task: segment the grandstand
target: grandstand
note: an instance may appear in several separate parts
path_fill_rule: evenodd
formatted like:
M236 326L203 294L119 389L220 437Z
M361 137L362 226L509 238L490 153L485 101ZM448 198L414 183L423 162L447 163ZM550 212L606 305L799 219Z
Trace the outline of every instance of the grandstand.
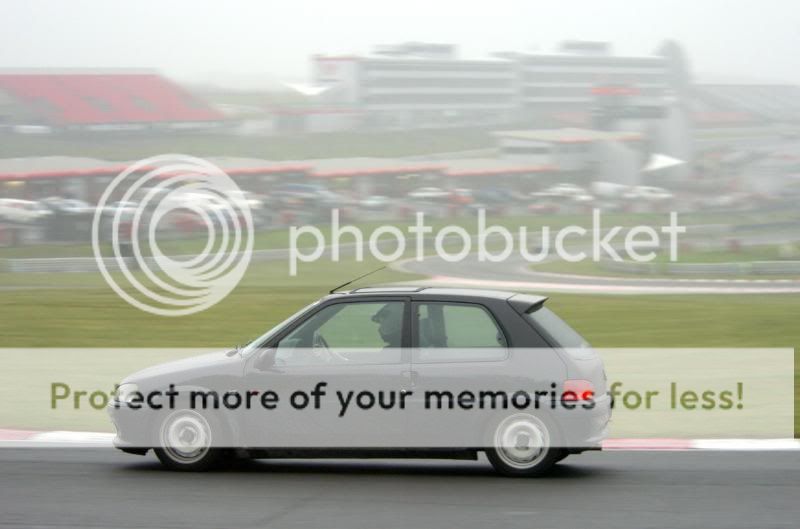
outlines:
M769 123L800 122L800 87L788 85L698 84L693 82L686 53L678 43L667 40L649 55L631 56L614 54L608 42L568 41L552 52L498 52L487 58L471 59L459 57L455 46L447 44L410 43L380 47L366 55L315 55L312 59L313 84L319 91L318 100L330 107L357 111L363 126L374 128L413 128L417 127L524 124L538 128L597 127L596 110L607 103L623 107L626 114L617 117L626 126L639 131L642 127L632 122L666 118L678 112L700 127L760 126ZM627 92L613 97L608 89Z
M684 79L675 79L678 59L660 52L643 57L613 55L609 43L568 41L553 53L500 52L483 59L464 59L457 56L455 45L411 43L379 48L367 56L341 56L317 55L312 58L313 83L321 89L320 98L328 104L358 109L364 116L365 124L379 128L442 125L506 124L522 120L548 126L587 125L596 99L595 88L599 86L635 86L637 104L644 101L651 105L664 106L666 96L675 92Z
M695 86L693 98L698 106L695 113L700 121L729 120L744 123L783 122L800 123L800 87L791 85L739 84L702 84Z
M28 127L40 127L46 130L143 130L155 128L172 129L192 129L218 126L223 120L222 114L167 79L155 73L116 73L0 73L0 126L23 131Z
M515 66L513 62L503 59L461 60L454 57L454 48L449 53L421 54L415 46L405 45L396 50L381 49L380 54L363 57L318 55L313 58L314 84L327 89L319 96L328 105L357 109L362 115L366 125L376 128L406 128L447 124L480 124L503 123L513 119L516 101Z

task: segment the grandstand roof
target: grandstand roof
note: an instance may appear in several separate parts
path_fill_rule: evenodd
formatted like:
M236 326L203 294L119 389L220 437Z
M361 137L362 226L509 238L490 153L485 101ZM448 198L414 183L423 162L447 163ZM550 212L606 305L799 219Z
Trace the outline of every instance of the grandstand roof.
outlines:
M320 178L328 178L358 176L369 176L392 175L408 173L438 171L442 169L441 163L423 163L399 159L368 157L353 157L351 158L337 158L306 160L312 167L312 176Z
M172 82L157 74L151 73L62 73L56 74L34 73L0 73L0 89L38 115L47 123L56 126L138 123L211 122L223 120L223 115Z
M55 157L41 157L0 159L0 181L16 181L47 180L64 178L117 175L130 167L135 162L117 162L88 158L53 156ZM232 177L256 175L308 172L312 166L299 162L286 162L246 158L234 158L220 157L207 160L222 169ZM141 171L149 171L155 167L143 166Z
M514 174L524 174L556 170L549 166L528 164L493 158L468 158L441 160L433 162L421 162L403 159L362 157L281 161L252 158L228 157L214 157L206 160L222 169L233 178L272 174L302 173L313 178L358 177L385 177L424 172L434 172L453 177L486 176ZM17 181L46 180L77 177L112 176L120 173L130 167L133 162L115 162L89 158L67 157L34 157L22 158L0 159L0 181ZM150 170L150 167L143 167L142 171Z
M540 165L526 164L509 160L494 158L457 158L446 160L437 160L437 162L445 166L444 173L448 176L458 177L463 176L481 176L536 173L556 170L555 168L547 165Z

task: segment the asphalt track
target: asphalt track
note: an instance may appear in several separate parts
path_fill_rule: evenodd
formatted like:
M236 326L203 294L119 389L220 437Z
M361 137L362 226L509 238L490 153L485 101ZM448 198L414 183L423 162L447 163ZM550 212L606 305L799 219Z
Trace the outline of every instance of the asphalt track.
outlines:
M153 456L129 456L110 449L27 449L0 448L0 527L17 528L220 528L322 527L326 529L425 528L632 528L659 527L682 528L795 528L800 517L800 452L600 452L571 457L561 463L549 477L537 479L513 479L494 476L487 462L391 461L378 460L346 461L251 461L207 474L178 473L162 470Z
M513 290L533 290L547 292L618 294L754 294L777 293L800 293L800 280L689 279L675 279L600 277L534 271L521 256L513 256L500 263L480 261L475 253L466 256L464 260L457 263L451 263L433 255L421 260L405 260L394 265L395 269L431 276L430 281L414 282L418 284L456 285Z

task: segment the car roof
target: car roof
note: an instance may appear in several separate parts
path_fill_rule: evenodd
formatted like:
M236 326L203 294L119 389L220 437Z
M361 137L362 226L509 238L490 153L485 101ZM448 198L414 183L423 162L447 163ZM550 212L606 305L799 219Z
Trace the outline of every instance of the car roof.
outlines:
M496 290L455 287L447 287L400 285L390 285L388 286L375 286L358 288L351 290L332 293L325 299L334 298L372 296L389 297L393 296L402 297L410 297L414 299L464 299L471 298L477 300L481 299L502 300L508 300L514 298L531 305L539 304L547 300L546 296L527 294L521 294L516 292Z

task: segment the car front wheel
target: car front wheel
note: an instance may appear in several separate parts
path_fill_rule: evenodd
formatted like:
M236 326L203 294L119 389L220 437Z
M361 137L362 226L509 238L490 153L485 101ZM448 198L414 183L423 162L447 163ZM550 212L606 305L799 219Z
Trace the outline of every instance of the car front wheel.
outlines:
M211 469L221 462L224 452L221 448L213 448L214 432L219 432L219 426L213 417L206 416L193 410L176 410L165 416L161 422L158 431L158 446L153 450L163 465L172 470L189 471L201 471Z

